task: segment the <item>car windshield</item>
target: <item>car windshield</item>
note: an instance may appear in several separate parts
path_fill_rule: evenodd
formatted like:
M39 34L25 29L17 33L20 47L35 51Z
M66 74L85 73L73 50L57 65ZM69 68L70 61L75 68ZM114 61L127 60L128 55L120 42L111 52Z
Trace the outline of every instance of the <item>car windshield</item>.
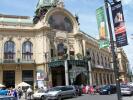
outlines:
M108 89L110 87L107 85L105 86L103 86L102 89Z
M38 93L44 93L46 91L44 90L38 90Z
M55 87L53 88L52 88L48 91L58 91L62 90L63 87Z
M129 88L129 86L125 85L121 85L121 88Z

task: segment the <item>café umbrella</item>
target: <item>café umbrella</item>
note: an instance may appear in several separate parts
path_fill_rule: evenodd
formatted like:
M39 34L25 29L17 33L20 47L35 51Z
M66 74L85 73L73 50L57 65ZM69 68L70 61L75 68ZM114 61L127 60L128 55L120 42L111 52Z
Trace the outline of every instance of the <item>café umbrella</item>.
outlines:
M0 83L0 88L3 87L5 87L5 85L1 84Z
M25 82L22 82L18 84L17 87L26 87L31 86L31 85Z

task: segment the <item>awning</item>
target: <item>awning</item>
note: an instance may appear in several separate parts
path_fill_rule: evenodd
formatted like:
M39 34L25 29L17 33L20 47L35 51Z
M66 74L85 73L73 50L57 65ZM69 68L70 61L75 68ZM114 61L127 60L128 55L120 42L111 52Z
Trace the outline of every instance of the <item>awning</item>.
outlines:
M83 67L87 67L88 65L88 63L86 61L82 60L67 60L68 61L68 65L73 65ZM53 61L48 63L48 67L55 67L64 66L64 62L65 60L61 60L63 61Z
M88 63L84 60L68 60L68 64L74 65L77 66L84 66L82 67L88 66Z
M64 61L53 61L48 63L48 67L55 67L64 66Z

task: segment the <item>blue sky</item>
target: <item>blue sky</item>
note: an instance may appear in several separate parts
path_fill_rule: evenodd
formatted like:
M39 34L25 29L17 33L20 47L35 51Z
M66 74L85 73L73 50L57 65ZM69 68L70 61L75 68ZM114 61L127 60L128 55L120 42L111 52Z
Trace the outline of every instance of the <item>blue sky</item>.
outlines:
M104 4L103 3L104 0L64 0L65 4L65 8L69 10L73 15L76 14L78 14L80 23L80 29L92 36L94 37L98 37L98 32L96 20L96 15L95 10ZM15 15L19 15L32 16L30 17L34 16L34 13L36 5L38 1L39 0L0 0L0 13L7 14ZM133 66L133 40L131 38L131 34L133 34L133 0L122 0L123 7L125 19L127 31L129 45L124 47L124 48L126 52L131 65Z

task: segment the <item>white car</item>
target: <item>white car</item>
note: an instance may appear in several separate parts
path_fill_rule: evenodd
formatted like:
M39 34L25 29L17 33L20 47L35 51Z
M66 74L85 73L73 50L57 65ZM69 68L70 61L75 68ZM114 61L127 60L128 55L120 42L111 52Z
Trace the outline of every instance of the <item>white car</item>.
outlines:
M46 98L47 92L46 94L45 90L40 90L36 91L33 95L34 100L37 99L45 100Z
M128 85L133 86L133 82L129 82Z
M121 85L121 94L124 95L133 95L133 87L126 85Z

